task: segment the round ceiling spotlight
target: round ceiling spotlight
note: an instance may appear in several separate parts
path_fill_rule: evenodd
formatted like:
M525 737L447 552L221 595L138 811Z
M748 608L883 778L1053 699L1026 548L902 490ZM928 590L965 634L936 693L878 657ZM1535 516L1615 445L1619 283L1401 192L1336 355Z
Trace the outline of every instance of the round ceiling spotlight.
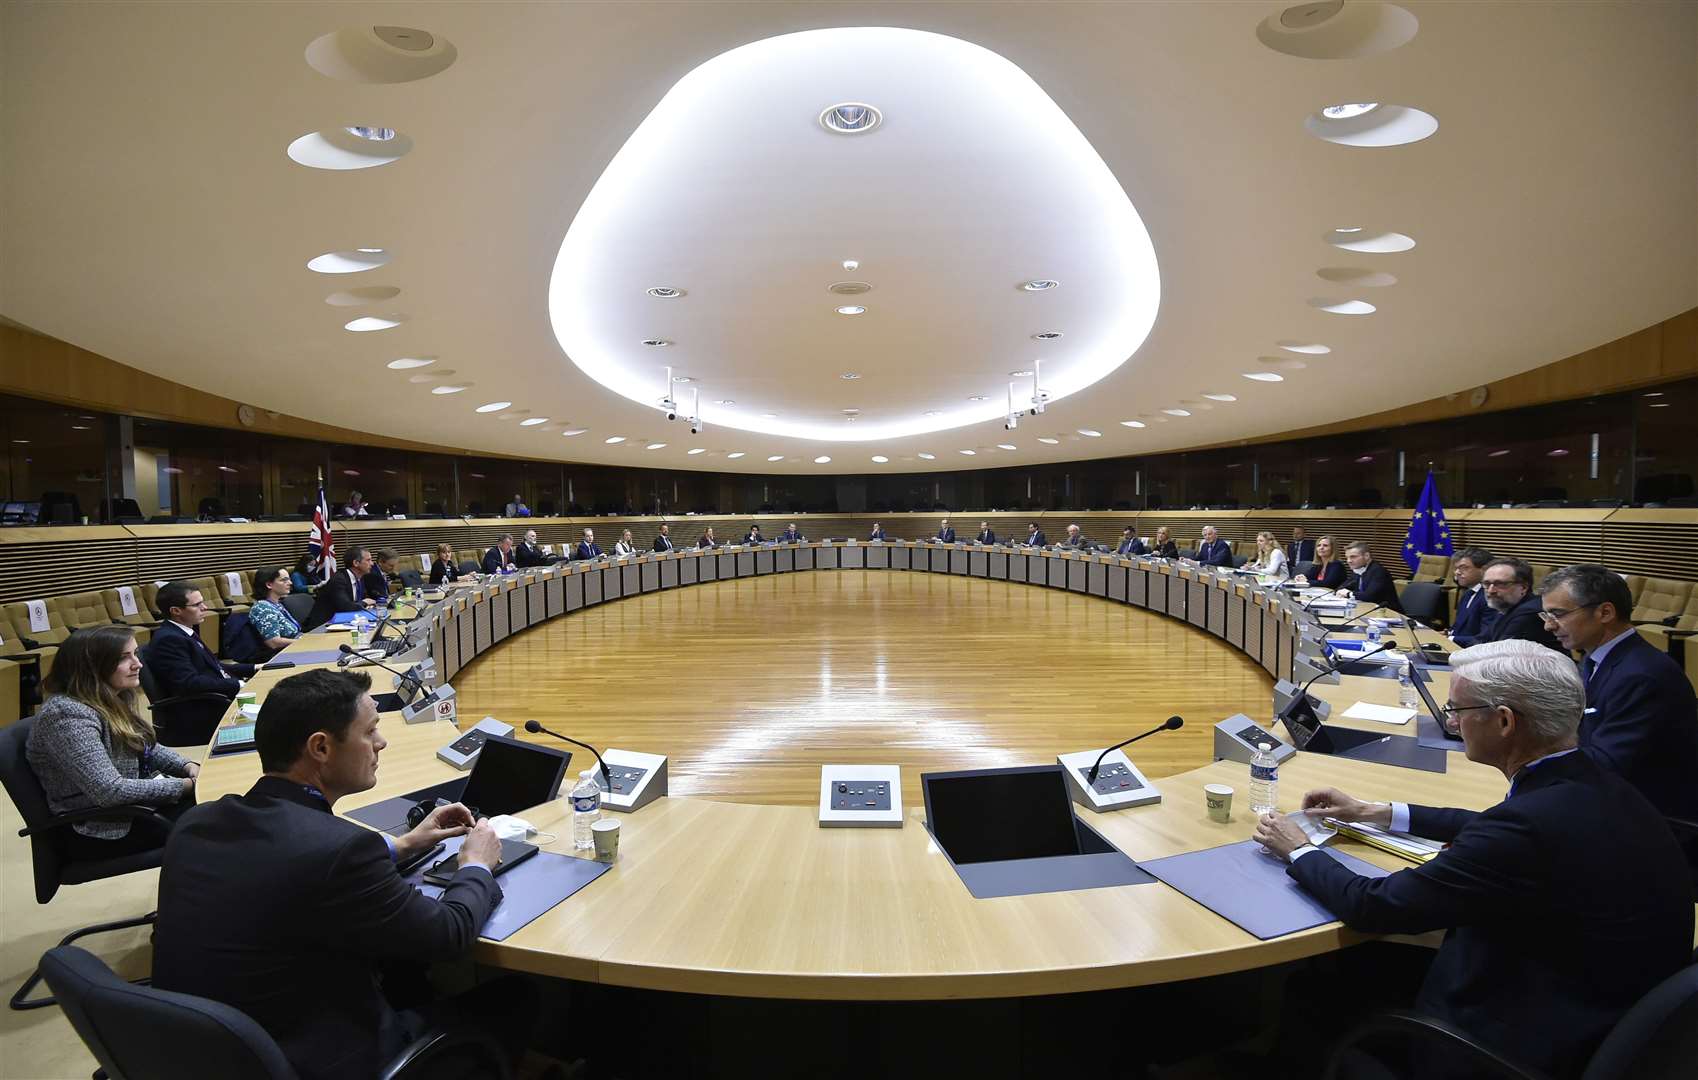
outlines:
M1263 45L1285 55L1314 60L1336 60L1360 58L1395 49L1413 39L1419 28L1418 19L1404 8L1375 0L1306 0L1267 17L1257 26L1256 35Z
M969 456L976 456L976 450L970 449L962 449L958 451L961 455Z
M650 347L662 348L671 346L673 342L667 339L653 338L642 340L643 345Z
M858 270L860 264L858 260L848 259L841 262L842 268L847 271L853 271Z
M1143 429L1147 426L1143 421L1137 420L1125 420L1120 422L1121 426L1136 429Z
M1307 301L1310 306L1329 313L1344 315L1366 315L1374 313L1377 309L1375 305L1364 301L1355 299L1341 300L1316 297Z
M618 435L613 435L604 439L604 443L610 445L622 443L626 441L626 437Z
M456 384L447 384L433 387L431 391L432 395L448 395L461 392L470 388L472 383L458 383Z
M1354 267L1324 267L1316 271L1318 277L1333 283L1350 286L1373 287L1388 287L1397 284L1396 276L1386 272Z
M1359 103L1329 106L1306 118L1304 124L1309 132L1322 140L1339 145L1358 147L1391 147L1411 144L1428 138L1438 130L1438 120L1427 112L1408 106ZM1329 110L1356 110L1346 117L1333 118L1328 115Z
M657 298L666 299L677 298L685 295L684 290L672 287L657 287L649 287L646 291L649 296Z
M1055 445L1059 444L1059 439L1052 437L1039 437L1038 442L1049 445Z
M1077 430L1080 435L1093 438L1101 437L1102 432L1095 429L1081 428Z
M1237 396L1227 393L1206 393L1201 396L1213 401L1230 403L1237 401Z
M857 316L863 314L867 310L864 306L854 305L839 306L836 310L837 314L848 316Z
M1057 331L1043 331L1032 335L1033 340L1046 341L1050 341L1057 340L1063 337L1063 332Z
M850 381L860 379L861 377L860 373L850 372L845 372L840 375L841 379Z
M720 399L713 402L717 405L724 407L734 407L736 403L731 399Z
M393 299L401 293L400 288L392 286L369 286L335 292L326 297L325 301L328 305L342 307L359 306Z
M1307 361L1291 357L1259 356L1256 363L1272 368L1289 371L1299 371L1307 368Z
M369 316L357 318L345 324L344 329L356 333L386 330L399 325L410 317L404 314L393 313L385 316Z
M1014 444L1001 443L1003 444L997 444L998 448L1005 451L1014 451L1019 448Z
M424 385L439 381L453 375L454 371L450 369L440 369L434 373L416 374L409 377L407 381L412 384L419 385Z
M436 362L437 357L405 357L390 361L386 366L394 370L406 370L425 367Z
M888 463L889 459L886 455L872 455L871 460L875 463L880 463L878 464Z
M1166 408L1161 411L1168 415L1178 417L1188 417L1193 414L1188 410L1180 408Z
M651 451L664 448L668 445L663 442L648 443L645 449Z
M828 291L842 295L860 295L872 291L872 286L868 283L860 281L839 281L828 286Z
M832 459L827 455L820 455L813 459L815 464L823 464L830 463Z
M481 414L498 412L512 407L512 402L508 401L495 401L477 407L475 411Z
M769 455L766 460L769 462L777 462L783 460L783 454L778 454L776 455Z
M1283 340L1276 343L1278 347L1285 351L1309 355L1327 355L1332 351L1330 347L1322 344L1297 342L1288 340Z
M935 460L936 455L928 452L919 452L917 456L923 460Z
M458 51L446 39L422 29L396 26L373 26L368 23L344 28L314 39L305 50L305 61L321 75L338 80L372 84L391 84L417 80L435 75L454 63Z
M820 124L829 132L848 135L867 133L877 128L882 122L882 113L876 107L863 103L850 102L834 105L822 110L818 118Z
M732 460L739 459L746 456L746 452L736 451L738 452L731 452L727 454L727 458Z
M312 168L337 171L356 170L377 167L397 161L412 149L412 139L386 128L361 128L343 126L308 133L293 140L287 148L287 155L298 164ZM360 130L387 134L386 139L357 134Z
M1059 282L1053 279L1032 279L1022 283L1021 288L1025 291L1035 292L1053 290L1059 286Z
M308 260L307 268L317 273L334 274L356 273L382 267L391 261L392 255L382 248L358 248L358 249L329 252Z
M674 376L672 381L676 384L688 384L694 381L693 377L687 376Z
M690 456L700 455L706 452L706 448L702 447L696 447L688 450L687 453Z
M520 421L520 426L529 427L537 426L548 422L549 417L532 417Z
M1366 114L1379 107L1379 103L1375 102L1367 103L1347 103L1324 106L1320 114L1328 120L1345 120Z
M1256 381L1267 382L1282 382L1284 377L1276 372L1266 371L1259 371L1255 372L1246 372L1242 373L1243 377Z
M1410 250L1416 246L1416 242L1406 234L1390 231L1370 232L1359 227L1333 229L1322 236L1326 242L1341 249L1361 253L1394 253Z
M563 437L575 437L586 433L588 429L580 428L566 428L561 433Z

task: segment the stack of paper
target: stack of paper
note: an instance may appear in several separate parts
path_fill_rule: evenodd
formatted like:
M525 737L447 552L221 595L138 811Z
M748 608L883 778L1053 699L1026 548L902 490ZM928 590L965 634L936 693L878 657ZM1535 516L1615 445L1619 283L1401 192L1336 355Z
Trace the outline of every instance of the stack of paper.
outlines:
M1415 710L1401 707L1381 705L1358 701L1342 714L1343 718L1363 720L1402 725L1409 722L1416 714Z
M1392 833L1369 824L1358 822L1343 822L1333 818L1326 818L1325 823L1344 836L1355 839L1410 861L1423 863L1431 860L1444 848L1442 843L1408 834Z

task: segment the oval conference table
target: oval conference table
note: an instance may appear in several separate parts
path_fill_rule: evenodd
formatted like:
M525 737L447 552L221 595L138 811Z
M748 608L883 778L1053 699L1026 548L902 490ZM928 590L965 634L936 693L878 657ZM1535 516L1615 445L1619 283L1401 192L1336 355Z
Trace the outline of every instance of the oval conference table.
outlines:
M492 967L626 987L728 996L875 1001L1029 996L1154 984L1262 967L1338 949L1368 938L1334 923L1262 941L1162 882L982 900L973 898L927 833L918 792L910 792L904 828L828 829L817 826L817 808L664 797L622 817L621 854L611 870L502 941L479 940L473 959ZM1278 679L1292 676L1308 614L1290 593L1257 587L1256 579L1187 564L1066 551L899 542L827 543L692 550L541 568L453 589L413 610L417 648L396 661L433 657L438 680L450 680L465 664L525 627L645 593L761 574L865 570L976 576L1078 593L1080 603L1113 603L1162 613L1247 654ZM1141 861L1249 839L1246 764L1222 760L1158 780L1162 801L1108 814L1079 809L1079 817L1132 858ZM1503 775L1450 752L1443 774L1299 751L1281 766L1281 809L1296 809L1305 790L1330 785L1367 798L1484 809L1503 798ZM461 775L434 757L456 734L448 722L403 723L399 714L388 714L377 787L338 803L341 813ZM1337 685L1315 685L1339 726L1402 730L1338 717L1352 702L1396 703L1396 679L1343 676ZM210 756L199 777L200 800L246 791L261 772L256 753ZM543 849L572 855L566 799L521 813L554 841ZM1237 791L1229 823L1209 820L1201 789L1208 783L1229 783ZM347 635L311 632L276 659L335 649ZM1392 870L1409 864L1339 838L1340 849ZM247 686L259 695L306 666L260 671ZM1428 669L1435 700L1444 701L1448 678L1438 667ZM664 746L626 746L628 750L666 754ZM526 717L501 717L520 729Z

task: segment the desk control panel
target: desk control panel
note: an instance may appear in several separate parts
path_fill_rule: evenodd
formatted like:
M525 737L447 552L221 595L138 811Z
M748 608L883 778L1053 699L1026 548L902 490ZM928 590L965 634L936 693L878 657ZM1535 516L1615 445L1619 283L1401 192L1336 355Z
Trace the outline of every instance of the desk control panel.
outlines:
M612 788L602 794L601 809L622 812L631 812L668 793L667 756L610 748L601 755Z
M1159 802L1162 797L1160 791L1144 777L1123 750L1112 750L1104 756L1101 749L1058 755L1055 761L1063 767L1070 796L1078 805L1100 812L1119 810ZM1088 778L1100 755L1102 759L1094 780Z
M1248 764L1252 758L1258 745L1265 743L1270 745L1278 762L1283 762L1296 753L1295 748L1246 715L1237 714L1215 724L1213 759L1238 761Z
M648 770L628 765L608 765L607 770L611 794L628 795L637 789Z
M820 827L901 827L903 823L900 768L894 765L823 765L821 771L821 786L818 823Z
M439 759L461 771L469 770L474 764L489 735L510 736L514 730L512 726L491 717L486 717L470 729L464 732L450 744L439 749L436 755Z
M1097 779L1092 786L1099 795L1113 795L1141 786L1141 781L1127 766L1118 762L1105 761L1099 770Z

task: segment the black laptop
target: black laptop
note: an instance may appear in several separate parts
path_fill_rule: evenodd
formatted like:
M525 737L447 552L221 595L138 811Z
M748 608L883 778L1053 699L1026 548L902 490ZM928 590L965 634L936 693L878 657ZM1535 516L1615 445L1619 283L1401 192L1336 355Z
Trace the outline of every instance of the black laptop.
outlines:
M569 752L497 735L488 735L469 775L352 810L345 816L398 837L408 831L407 812L420 801L438 798L461 803L487 817L513 813L550 802L559 796L561 783L572 756Z

